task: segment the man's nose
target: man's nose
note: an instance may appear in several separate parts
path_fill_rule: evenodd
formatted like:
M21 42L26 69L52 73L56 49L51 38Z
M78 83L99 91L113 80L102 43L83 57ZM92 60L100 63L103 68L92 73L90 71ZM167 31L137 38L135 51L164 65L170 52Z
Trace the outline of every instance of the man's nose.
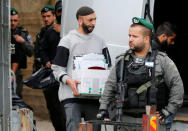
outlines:
M133 37L129 36L129 41L133 41Z
M92 23L92 25L95 25L96 24L96 20L93 20Z
M44 19L46 22L48 20L46 16Z

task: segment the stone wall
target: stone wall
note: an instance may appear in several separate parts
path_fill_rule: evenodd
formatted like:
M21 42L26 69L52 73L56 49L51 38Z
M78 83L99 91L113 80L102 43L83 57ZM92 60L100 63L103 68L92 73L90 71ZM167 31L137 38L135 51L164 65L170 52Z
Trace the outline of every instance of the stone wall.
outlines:
M36 34L39 30L43 24L42 21L40 11L43 6L47 4L53 5L54 7L56 0L12 0L11 3L11 7L16 8L19 12L19 13L21 20L20 25L27 29L31 35L32 37L33 42L35 39Z

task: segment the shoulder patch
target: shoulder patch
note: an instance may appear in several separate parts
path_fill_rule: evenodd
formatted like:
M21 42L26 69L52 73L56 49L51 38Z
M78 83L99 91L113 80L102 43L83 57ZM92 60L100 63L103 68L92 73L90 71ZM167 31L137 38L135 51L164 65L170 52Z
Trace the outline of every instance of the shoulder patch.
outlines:
M158 51L158 54L164 57L165 56L166 56L168 55L164 52Z
M123 53L121 54L117 56L116 55L116 59L121 58L119 57L125 56L125 53Z
M126 55L127 54L131 54L132 52L130 49L128 50L126 50L126 52L121 54L116 57L116 59L122 58L121 57Z

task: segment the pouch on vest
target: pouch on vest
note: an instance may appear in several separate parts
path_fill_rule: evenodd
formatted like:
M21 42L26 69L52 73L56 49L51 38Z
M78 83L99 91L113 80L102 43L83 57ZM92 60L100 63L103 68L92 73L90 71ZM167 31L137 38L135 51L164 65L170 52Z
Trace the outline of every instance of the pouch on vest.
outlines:
M157 101L157 95L158 89L154 87L150 87L148 95L148 104L152 105L156 105Z
M134 108L138 107L138 95L135 95L137 88L129 88L128 91L128 98L130 99L128 99L126 107L130 108Z
M147 90L143 91L140 95L139 93L139 103L138 101L139 104L140 109L141 107L145 107L146 104L147 106Z

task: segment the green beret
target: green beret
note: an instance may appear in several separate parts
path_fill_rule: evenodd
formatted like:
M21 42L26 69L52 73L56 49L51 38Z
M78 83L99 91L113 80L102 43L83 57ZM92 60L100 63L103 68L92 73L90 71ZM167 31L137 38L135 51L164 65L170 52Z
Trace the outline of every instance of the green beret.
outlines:
M41 13L42 12L54 11L54 7L51 5L46 5L41 9Z
M15 15L19 13L18 12L15 8L11 8L11 15Z
M134 17L133 16L132 21L134 24L140 24L152 30L154 29L153 24L142 18Z

